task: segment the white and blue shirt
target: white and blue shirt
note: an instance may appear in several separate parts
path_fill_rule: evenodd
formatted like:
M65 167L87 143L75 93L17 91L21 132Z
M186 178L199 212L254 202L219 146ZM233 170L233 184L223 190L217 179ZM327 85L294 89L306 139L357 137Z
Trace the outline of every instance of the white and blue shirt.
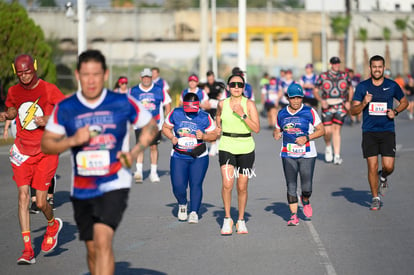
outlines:
M110 191L126 188L130 188L132 179L131 172L122 166L116 156L118 151L129 151L129 125L140 128L148 124L152 116L142 105L129 95L116 93L104 89L98 101L92 104L85 99L80 91L60 102L55 108L46 128L49 131L60 135L73 136L79 128L88 125L92 136L86 145L71 147L73 172L71 196L78 199L88 199L98 197Z
M314 141L309 141L302 146L295 143L297 137L309 135L314 132L314 128L321 123L320 117L314 109L306 105L302 104L301 108L294 113L289 112L288 106L279 111L277 118L276 127L282 131L282 136L283 138L280 156L282 157L297 158L309 158L316 157L317 153Z

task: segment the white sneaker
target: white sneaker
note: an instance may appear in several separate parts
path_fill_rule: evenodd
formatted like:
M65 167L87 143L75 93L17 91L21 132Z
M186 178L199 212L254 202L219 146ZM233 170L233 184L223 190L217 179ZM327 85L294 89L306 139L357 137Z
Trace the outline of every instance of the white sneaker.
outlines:
M339 156L341 155L336 155L335 154L333 163L336 165L341 165L343 161L341 157Z
M178 216L178 220L181 221L186 221L188 217L187 210L187 205L179 205Z
M238 234L247 234L248 232L245 222L245 220L238 220L236 226L236 230Z
M190 212L188 219L188 223L193 224L197 224L198 222L198 216L196 212L195 211L191 211L193 212Z
M151 182L155 183L160 182L160 179L157 173L153 174L149 174L151 175L149 177Z
M141 172L137 171L134 173L135 184L136 183L142 183L143 181L143 175L141 170Z
M408 116L409 120L413 120L414 118L414 117L413 113L408 112Z
M325 151L325 161L328 162L332 162L333 158L332 147L330 146L326 146Z
M230 218L224 218L223 225L221 231L221 235L231 235L233 231L232 230L233 224L233 220Z

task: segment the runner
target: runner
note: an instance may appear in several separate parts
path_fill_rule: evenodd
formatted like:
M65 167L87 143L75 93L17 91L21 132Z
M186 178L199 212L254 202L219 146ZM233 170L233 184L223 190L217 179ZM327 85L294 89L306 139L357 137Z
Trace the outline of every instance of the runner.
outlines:
M301 76L299 83L302 87L304 91L304 94L303 103L312 107L316 109L318 106L318 100L314 98L313 89L315 88L315 84L318 78L318 76L314 73L313 64L310 63L305 66L305 74Z
M243 90L245 86L245 79L239 74L229 76L227 83L231 96L224 100L219 102L216 118L217 127L222 131L222 135L219 146L219 161L221 169L222 181L222 196L225 214L221 234L226 235L232 234L233 221L230 214L232 191L235 178L237 182L238 204L238 208L239 212L236 227L237 233L244 234L248 233L244 218L245 210L247 202L247 190L249 177L253 176L253 167L255 156L255 142L250 132L258 133L260 130L260 125L259 118L255 103L243 96Z
M263 107L266 111L266 113L268 121L268 129L273 129L276 122L277 113L279 108L279 91L280 87L279 82L276 77L272 77L269 82L268 84L264 84L264 85L261 92L261 99Z
M156 183L161 181L157 172L158 156L158 145L161 140L161 131L164 120L164 110L167 115L171 110L171 99L168 93L159 86L154 84L152 81L152 73L149 68L145 68L141 73L141 83L133 87L130 94L142 104L152 115L157 122L159 129L157 136L150 145L150 152L151 168L149 177L151 182ZM143 179L143 165L144 151L140 151L138 154L136 164L136 170L134 177L136 183L142 183ZM140 129L135 129L136 142L138 142L140 137L141 131Z
M16 138L10 152L10 158L13 171L13 180L17 183L18 193L18 214L24 245L23 255L17 259L17 264L35 264L35 255L31 243L29 205L30 197L30 185L36 189L36 200L37 206L43 213L47 221L47 227L41 247L42 252L49 253L57 246L59 233L62 229L63 223L61 219L55 217L51 206L47 201L47 191L58 166L58 155L54 154L50 155L42 153L40 145L45 126L54 106L65 97L55 85L39 79L37 75L37 62L29 55L24 54L15 58L13 65L13 69L20 82L9 89L5 104L8 111L0 113L0 121L16 119Z
M315 98L321 103L322 115L322 121L325 127L325 133L324 138L326 146L325 151L325 162L332 162L336 165L340 165L343 161L340 155L341 143L341 129L350 106L350 102L352 98L353 90L351 83L351 80L346 73L339 70L341 61L338 57L332 57L330 60L331 68L330 70L321 74L318 79L315 85L314 94ZM333 150L334 156L332 153L332 143L333 145ZM321 90L321 96L319 93Z
M384 77L384 69L385 61L382 56L376 55L371 57L369 62L371 78L361 82L357 87L353 97L351 113L355 115L363 112L362 135L362 149L364 158L367 160L368 174L368 179L372 195L372 199L371 210L380 210L381 206L381 202L379 194L384 195L388 187L387 177L394 171L396 144L394 119L398 114L406 109L408 105L408 101L399 85L395 81ZM381 159L382 169L378 171L379 164L377 155L381 155ZM394 99L398 101L399 105L393 109L393 103Z
M216 115L217 110L217 106L219 101L222 96L223 92L223 88L225 85L224 83L216 80L214 72L210 70L206 73L207 78L207 82L205 88L205 90L209 97L209 104L210 110L209 108L208 112L214 120ZM212 141L209 150L209 156L213 156L217 155L218 151L217 141Z
M189 88L184 89L181 94L180 99L180 105L182 105L184 96L188 93L193 93L197 94L197 95L200 100L200 106L203 110L207 111L210 109L209 98L206 92L198 87L199 81L198 76L194 74L193 74L188 77L188 84Z
M289 206L291 212L291 216L288 222L288 226L295 226L299 224L299 220L297 214L298 207L297 178L300 174L302 192L301 199L304 215L308 218L312 218L313 212L309 199L312 193L313 177L317 153L314 140L324 135L324 127L316 111L311 107L303 104L304 93L302 87L298 84L294 83L289 86L287 90L289 105L279 112L277 119L276 127L274 131L274 138L278 140L283 137L283 140L280 154L282 162L287 188L287 198Z
M160 70L158 67L155 67L151 68L152 75L152 79L154 83L162 88L165 92L169 94L170 92L170 87L166 80L160 77Z
M198 215L201 204L203 192L202 186L209 163L209 158L207 152L206 142L212 142L217 138L217 134L215 124L210 115L206 112L199 109L199 100L196 94L192 93L188 93L184 96L183 103L183 107L177 107L168 115L163 127L163 134L173 143L173 149L171 153L170 166L171 180L173 192L178 204L178 221L187 221L194 224L198 223L199 217ZM187 188L189 187L190 196L189 215L187 213Z
M129 88L128 87L128 78L124 76L120 76L118 79L117 83L114 89L114 92L121 93L125 94L130 93L131 89Z
M284 74L283 78L281 78L279 88L279 99L280 97L279 104L280 108L282 109L289 105L289 103L287 95L287 90L290 85L294 83L296 83L293 78L292 70L288 69L287 70L283 70Z
M126 207L132 178L129 168L133 158L147 147L156 135L157 131L156 123L149 112L138 102L129 95L111 92L104 88L104 83L108 78L109 72L106 66L105 58L98 50L88 50L80 54L75 75L80 83L81 89L71 96L59 103L47 125L42 141L42 151L48 154L59 154L71 148L73 168L71 196L75 220L78 227L80 240L85 241L87 252L87 262L90 273L99 275L114 274L115 270L114 254L112 244L115 231L119 225ZM143 128L142 134L137 144L129 152L129 122L137 128Z

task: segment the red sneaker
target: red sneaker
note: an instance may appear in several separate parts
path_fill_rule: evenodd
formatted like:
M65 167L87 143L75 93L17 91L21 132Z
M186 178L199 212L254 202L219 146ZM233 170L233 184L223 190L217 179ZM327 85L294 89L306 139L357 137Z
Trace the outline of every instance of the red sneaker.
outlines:
M57 245L59 232L61 231L63 224L62 220L59 218L55 218L55 222L59 224L53 228L55 229L51 229L48 227L44 236L44 239L41 246L41 250L46 253L48 253L52 251Z
M28 265L33 264L37 261L35 261L34 251L32 250L23 250L23 255L17 259L17 264L22 265Z

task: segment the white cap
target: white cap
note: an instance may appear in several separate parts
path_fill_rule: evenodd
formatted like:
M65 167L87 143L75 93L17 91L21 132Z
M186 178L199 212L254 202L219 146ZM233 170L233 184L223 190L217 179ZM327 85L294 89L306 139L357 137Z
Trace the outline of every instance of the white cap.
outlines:
M146 77L144 76L151 77L152 77L152 72L149 68L145 68L141 73L141 75L140 73L141 77Z

